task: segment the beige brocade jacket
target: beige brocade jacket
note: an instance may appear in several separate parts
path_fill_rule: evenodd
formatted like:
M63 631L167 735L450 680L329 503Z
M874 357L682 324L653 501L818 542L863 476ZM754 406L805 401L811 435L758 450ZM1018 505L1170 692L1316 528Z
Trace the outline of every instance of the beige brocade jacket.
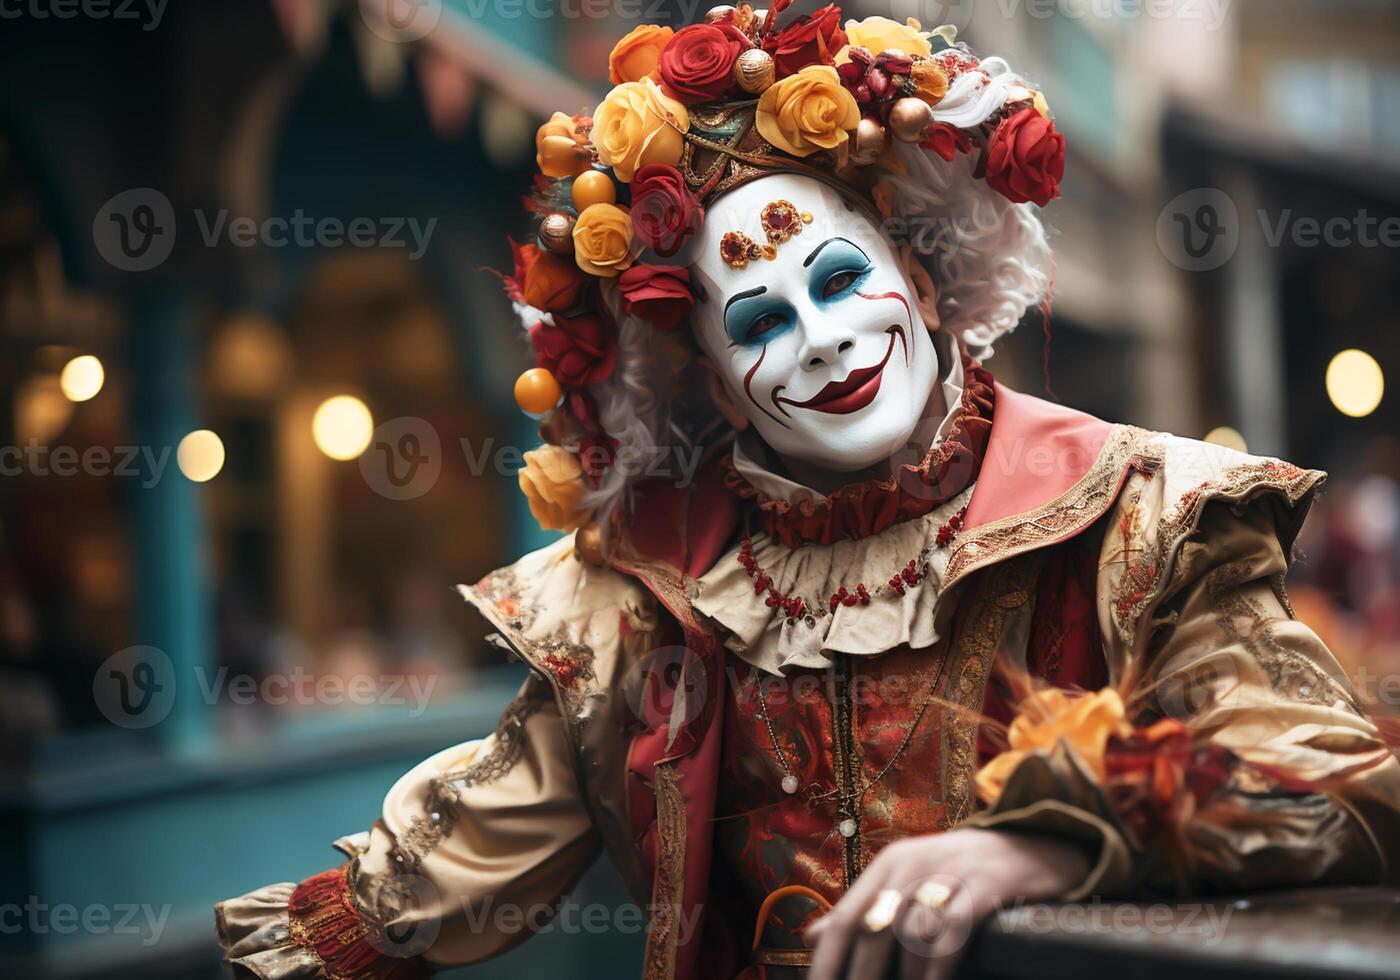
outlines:
M992 620L981 636L980 669L966 672L978 704L992 665L1024 665L1029 590L1007 587L1027 578L1047 549L1079 534L1098 535L1097 604L1111 685L1141 676L1152 696L1179 700L1162 708L1247 760L1282 767L1326 788L1326 793L1302 798L1232 786L1245 819L1192 825L1193 848L1201 857L1193 887L1215 890L1393 878L1399 838L1400 768L1358 703L1345 674L1317 636L1293 616L1284 587L1292 543L1324 474L1169 436L1116 425L1096 460L1073 486L1041 506L966 532L953 550L935 617L968 602L984 602ZM406 774L388 793L381 818L369 832L337 842L348 859L353 904L362 911L391 908L401 924L417 924L423 961L432 966L461 965L494 956L525 938L529 929L497 930L482 908L554 904L605 851L642 907L661 900L662 867L651 872L639 849L625 784L630 736L616 720L629 670L651 651L663 616L655 596L632 575L580 561L567 538L460 590L533 670L493 735L444 750ZM1028 759L1012 776L997 806L967 818L981 826L1029 827L1085 840L1098 854L1093 873L1069 898L1139 889L1153 880L1152 861L1116 817L1101 790L1073 756L1060 750ZM285 882L219 906L220 937L236 970L265 979L327 976L314 946L289 928L287 903L295 886ZM414 903L384 902L386 883L408 871L420 882ZM951 657L974 651L973 636L951 637ZM652 949L646 970L664 976L667 962ZM676 578L668 588L693 591L695 582Z

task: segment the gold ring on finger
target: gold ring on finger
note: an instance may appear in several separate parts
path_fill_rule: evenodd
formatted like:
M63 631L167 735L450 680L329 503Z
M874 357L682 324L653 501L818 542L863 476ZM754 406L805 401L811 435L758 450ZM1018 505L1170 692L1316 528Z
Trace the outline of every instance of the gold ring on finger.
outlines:
M863 920L864 928L871 933L883 932L892 926L904 898L898 889L888 888L879 892L875 899L866 911Z
M937 881L929 880L920 884L913 894L913 901L919 905L931 911L940 912L946 909L952 896L952 890L946 885Z

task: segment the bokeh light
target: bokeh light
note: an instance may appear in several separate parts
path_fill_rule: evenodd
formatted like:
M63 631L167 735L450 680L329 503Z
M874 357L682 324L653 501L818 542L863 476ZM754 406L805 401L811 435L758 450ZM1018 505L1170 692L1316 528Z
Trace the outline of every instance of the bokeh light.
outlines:
M1247 442L1239 431L1229 426L1221 426L1211 430L1204 438L1204 442L1232 449L1241 452L1248 452Z
M312 425L315 443L324 454L335 460L349 460L357 458L369 446L374 426L372 414L363 401L351 395L338 395L324 401L315 412Z
M1379 406L1384 394L1384 374L1378 362L1369 353L1356 349L1347 349L1336 354L1327 368L1325 382L1329 397L1335 407L1344 414L1354 418L1360 418L1370 415Z
M61 371L60 378L60 386L64 396L71 402L82 402L90 400L100 392L105 382L105 371L101 361L94 355L81 355L68 361Z
M203 483L213 479L221 470L225 461L225 448L219 436L211 430L202 429L190 432L181 440L177 449L177 463L182 473L191 481Z

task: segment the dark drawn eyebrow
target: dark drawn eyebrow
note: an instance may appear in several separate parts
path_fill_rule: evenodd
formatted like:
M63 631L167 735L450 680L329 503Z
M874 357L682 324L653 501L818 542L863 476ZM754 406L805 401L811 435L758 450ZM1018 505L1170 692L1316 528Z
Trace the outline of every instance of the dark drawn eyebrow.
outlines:
M730 297L726 303L724 312L726 316L730 307L735 303L742 300L763 294L767 291L767 286L761 286L738 293Z
M838 236L826 240L816 247L807 257L802 264L804 268L809 267L823 248L834 242L841 241L851 246L861 253L868 261L868 257L864 251L857 245L849 240Z

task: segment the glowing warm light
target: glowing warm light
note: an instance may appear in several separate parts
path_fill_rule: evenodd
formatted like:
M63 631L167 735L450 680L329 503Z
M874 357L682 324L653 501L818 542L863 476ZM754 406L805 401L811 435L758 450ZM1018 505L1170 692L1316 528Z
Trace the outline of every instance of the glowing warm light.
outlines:
M1355 418L1362 418L1374 412L1383 398L1385 382L1382 369L1374 357L1361 350L1349 349L1336 354L1327 368L1325 380L1327 392L1334 406L1345 415Z
M102 389L105 379L105 372L101 361L93 355L81 355L68 361L60 375L60 385L63 395L72 402L84 402L96 396Z
M50 374L29 379L20 384L16 392L14 402L15 428L18 443L25 446L32 441L43 445L58 435L69 422L74 411L73 403L67 400L63 395L57 378Z
M312 426L315 443L324 454L335 460L350 460L356 458L368 447L373 433L374 423L370 411L363 401L351 395L340 395L328 399L319 406L314 414Z
M1226 426L1220 426L1210 431L1204 438L1205 442L1225 447L1241 452L1248 452L1247 444L1242 434L1233 428Z
M217 434L207 428L190 432L180 442L177 449L177 463L182 473L190 480L196 482L207 482L217 475L223 467L226 457L224 445Z

